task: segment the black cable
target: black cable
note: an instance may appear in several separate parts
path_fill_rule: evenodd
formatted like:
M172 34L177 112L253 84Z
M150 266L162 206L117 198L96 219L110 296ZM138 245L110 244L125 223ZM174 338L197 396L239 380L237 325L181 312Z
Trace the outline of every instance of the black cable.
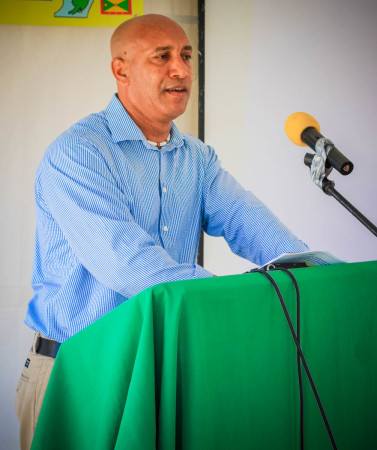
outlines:
M254 269L249 272L255 272L260 273L266 277L267 277L270 282L273 286L278 296L280 303L282 307L291 332L294 341L300 358L303 365L310 384L322 417L333 448L336 450L337 448L333 435L324 410L319 396L312 377L307 364L300 345L299 343L290 317L280 290L272 276L264 270L260 269Z
M301 362L300 355L297 349L297 365L299 388L300 417L300 450L304 450L304 403L303 386L302 379ZM280 270L286 273L291 279L295 287L297 300L296 305L296 328L297 342L301 345L300 315L300 293L298 284L296 279L294 275L289 270L285 268L279 267L280 268L266 269L269 270Z
M296 293L296 328L297 342L301 345L300 317L300 294L298 284L296 279L292 273L286 268L281 266L277 267L272 264L262 268L262 270L271 271L280 270L286 273L291 279L295 287ZM304 400L302 379L301 362L300 355L297 349L297 368L298 372L299 394L299 407L300 411L299 415L300 437L300 450L304 450ZM301 267L307 267L306 264Z

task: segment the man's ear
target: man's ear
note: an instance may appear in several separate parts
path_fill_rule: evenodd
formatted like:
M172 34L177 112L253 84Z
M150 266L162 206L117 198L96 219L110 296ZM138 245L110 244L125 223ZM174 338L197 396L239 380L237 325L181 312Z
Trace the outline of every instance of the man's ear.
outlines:
M127 64L122 58L116 57L112 59L111 64L111 69L113 74L115 78L119 84L125 85L129 84L129 79L127 75Z

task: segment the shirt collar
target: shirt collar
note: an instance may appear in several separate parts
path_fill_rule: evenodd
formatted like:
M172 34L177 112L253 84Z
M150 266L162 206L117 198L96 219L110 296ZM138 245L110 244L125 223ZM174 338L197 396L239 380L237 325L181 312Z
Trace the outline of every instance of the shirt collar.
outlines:
M152 144L148 142L148 141L141 131L139 127L135 124L118 98L117 94L114 94L104 112L114 142L118 143L122 141L126 141L135 140L142 141L145 147L156 150L156 147ZM180 147L184 144L184 137L173 121L170 133L170 142L164 146L160 151L168 151Z

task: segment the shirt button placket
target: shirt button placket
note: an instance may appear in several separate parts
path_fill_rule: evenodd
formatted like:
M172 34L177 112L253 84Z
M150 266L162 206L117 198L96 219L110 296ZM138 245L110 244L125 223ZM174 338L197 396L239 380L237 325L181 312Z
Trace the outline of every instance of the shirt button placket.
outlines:
M162 238L164 241L164 237L168 231L168 227L166 223L164 223L167 216L166 215L167 206L166 203L167 199L166 198L167 189L165 184L166 166L166 152L162 150L161 153L161 168L160 179L162 196L161 199L161 210L162 228L163 234Z

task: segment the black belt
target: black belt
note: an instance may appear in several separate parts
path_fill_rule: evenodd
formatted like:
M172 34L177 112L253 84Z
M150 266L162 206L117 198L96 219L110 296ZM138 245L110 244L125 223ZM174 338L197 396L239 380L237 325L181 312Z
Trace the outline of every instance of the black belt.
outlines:
M58 352L61 343L38 336L36 339L35 346L35 353L40 354L48 357L55 358Z

